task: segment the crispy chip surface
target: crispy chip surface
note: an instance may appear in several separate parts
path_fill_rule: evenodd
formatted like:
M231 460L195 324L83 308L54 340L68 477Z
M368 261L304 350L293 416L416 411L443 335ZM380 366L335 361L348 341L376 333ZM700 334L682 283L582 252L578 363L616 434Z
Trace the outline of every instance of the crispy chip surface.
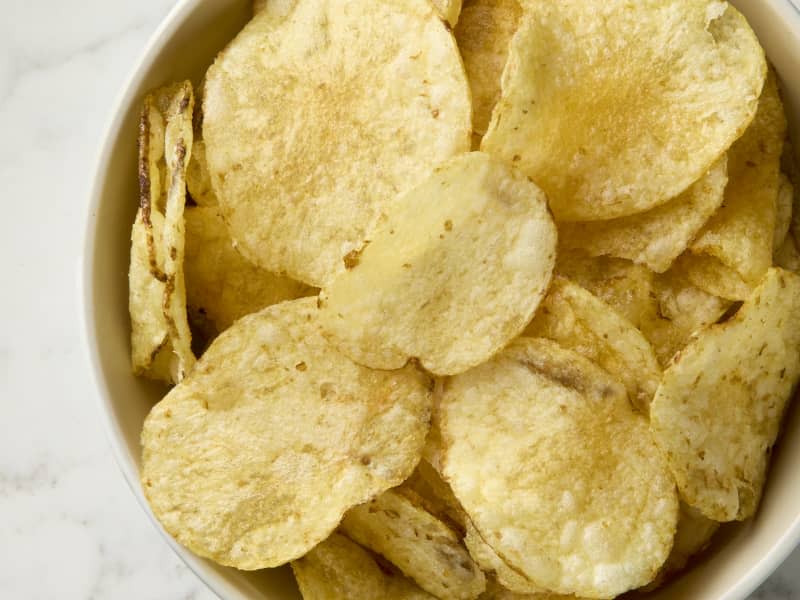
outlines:
M291 566L304 600L382 599L389 600L434 600L436 599L399 574L388 572L381 567L370 553L343 535L334 533L303 557L292 562Z
M577 223L563 223L559 228L559 242L567 248L579 248L594 256L606 255L628 259L646 266L659 273L666 271L677 257L684 252L705 223L721 205L727 180L727 160L724 155L704 176L676 198L640 214L605 221Z
M471 108L469 88L454 38L428 0L301 0L260 11L219 57L206 76L203 129L211 181L232 234L244 256L261 267L319 287L345 268L345 257L361 248L384 218L387 204L424 178L433 166L470 148Z
M546 191L557 220L603 220L643 212L676 197L706 173L752 120L767 70L763 51L743 16L725 2L714 0L564 0L531 3L512 42L502 81L502 95L481 148L515 163Z
M776 202L780 180L780 161L786 130L786 120L777 87L775 74L771 69L754 118L742 137L736 141L730 149L728 170L729 180L723 204L704 227L691 246L692 253L710 256L717 259L726 267L735 272L745 285L751 288L757 284L771 264L776 216Z
M213 322L218 332L224 331L238 319L273 304L315 294L316 290L294 280L265 271L246 260L235 248L217 207L189 207L186 212L186 226L187 230L185 267L188 304L194 309L200 311Z
M462 9L458 24L455 29L455 36L463 59L471 90L473 103L473 132L482 135L487 131L493 109L500 97L500 81L503 69L506 63L510 41L517 29L523 10L519 0L466 0Z
M574 351L598 364L625 385L630 402L645 415L661 378L661 371L653 349L642 333L610 306L585 289L563 277L556 277L552 283L547 295L537 311L536 315L524 332L525 336L551 339L563 347Z
M315 300L310 298L281 303L242 319L215 340L189 376L154 407L144 424L142 483L152 510L168 532L194 552L222 564L248 570L276 566L300 557L330 534L346 511L408 478L420 457L428 427L431 397L429 380L412 368L391 372L372 371L356 365L329 345L319 333Z
M356 507L346 513L339 529L350 538L367 548L382 555L425 590L443 600L474 599L485 589L485 577L461 542L457 532L420 506L414 494L405 494L402 488L387 491L369 502Z
M573 594L608 599L652 580L670 551L677 521L678 500L665 460L648 433L646 420L632 411L623 386L589 360L548 340L520 338L489 362L447 381L440 409L444 453L443 473L480 535L502 560L536 585L560 594Z
M756 510L765 478L769 451L776 438L784 408L800 373L800 333L796 326L800 319L800 276L778 269L770 269L764 279L732 319L704 330L676 356L664 375L651 407L651 427L659 445L666 453L683 499L712 520L723 521L748 519Z
M482 153L468 153L455 158L435 170L429 178L398 201L382 229L352 262L352 266L320 294L321 321L337 348L361 364L382 369L398 368L415 356L425 368L437 375L453 375L483 362L522 331L531 318L550 281L555 258L556 231L541 191L518 171Z

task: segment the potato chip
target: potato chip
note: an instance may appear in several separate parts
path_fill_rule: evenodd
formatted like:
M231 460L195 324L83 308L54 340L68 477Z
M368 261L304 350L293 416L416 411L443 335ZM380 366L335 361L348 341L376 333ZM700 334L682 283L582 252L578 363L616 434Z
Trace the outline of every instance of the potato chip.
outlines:
M218 332L223 331L241 317L280 302L316 294L315 289L285 277L274 274L259 268L242 257L235 248L217 207L190 207L186 212L186 225L187 231L185 268L188 304L196 310L200 311L213 322Z
M643 212L678 196L709 170L752 120L767 70L763 51L744 17L727 3L716 0L565 0L531 3L513 40L501 83L503 91L481 149L515 163L545 190L557 220L603 220Z
M577 223L563 223L559 228L559 241L564 247L582 249L592 256L608 255L628 259L647 266L658 273L666 271L680 254L684 252L704 224L721 205L727 180L727 161L724 155L704 176L676 198L640 214L605 221Z
M674 483L663 456L649 435L646 420L632 411L623 386L597 365L549 340L520 338L490 361L446 382L440 420L444 451L443 473L481 537L505 563L536 585L557 593L608 599L652 580L670 552L677 520L678 504Z
M429 379L411 367L395 372L373 371L357 365L336 351L320 334L315 299L309 298L281 303L241 319L213 342L188 377L155 406L145 421L142 437L143 452L142 483L152 510L167 531L196 554L223 564L247 570L276 566L298 558L328 536L346 511L405 481L419 460L430 417L431 396Z
M407 494L410 490L419 497L421 505L429 512L447 524L453 529L463 536L465 528L466 518L461 507L449 486L441 477L437 471L424 457L413 473L403 485Z
M778 269L770 269L762 282L734 316L723 323L705 329L675 357L665 373L651 407L651 427L658 443L666 454L683 499L711 519L724 522L749 518L756 510L765 478L769 451L776 438L784 408L800 375L800 332L796 325L800 320L800 276Z
M744 134L730 149L728 169L729 180L723 204L703 228L691 247L692 253L716 258L727 268L734 271L747 287L752 288L760 281L767 269L771 266L776 215L776 200L778 192L781 156L786 129L786 120L778 91L774 72L770 70L755 118ZM734 299L731 293L725 294L708 289L712 293ZM695 285L700 285L694 276Z
M388 204L424 178L433 166L470 148L471 108L469 88L455 40L428 0L298 0L266 5L220 55L206 75L203 130L211 182L232 235L243 255L261 267L318 287L330 281L363 246L384 219Z
M201 140L195 140L193 147L190 161L188 167L186 177L187 188L191 197L198 206L217 206L219 202L211 186L210 176L208 170L208 166L205 154L205 143Z
M625 385L630 401L642 414L647 414L650 402L660 381L661 371L653 349L640 331L607 304L580 286L562 277L556 277L547 295L524 333L527 337L541 337L553 340L563 347L574 351L598 364Z
M687 252L676 261L674 268L677 272L683 273L695 286L712 295L732 301L742 301L752 293L753 285L743 279L739 273L716 257L705 254L695 254ZM771 247L771 234L768 243Z
M334 533L303 557L292 562L291 566L304 600L382 599L389 600L435 600L435 598L417 587L414 583L397 573L389 572L378 564L370 553L343 535Z
M413 494L404 493L402 488L385 492L368 503L355 507L346 513L340 526L340 530L359 544L383 556L426 591L443 600L474 599L485 589L485 578L482 572L474 563L456 531L421 507Z
M132 361L134 373L171 382L179 382L194 364L186 308L183 276L185 183L186 159L192 148L191 118L194 100L191 84L187 81L156 90L145 98L140 122L139 152L140 205L132 233L131 265L129 275L129 302L132 330Z
M473 132L482 135L487 131L493 109L500 97L500 83L501 75L507 59L510 41L517 29L522 13L522 8L518 0L467 0L462 9L458 24L455 29L455 35L464 63L471 90L473 103Z
M776 207L776 218L773 241L773 253L782 246L791 227L793 211L794 195L794 189L792 183L784 173L779 173L779 183Z
M418 358L424 367L436 375L453 375L483 362L522 331L531 318L549 283L555 259L556 232L543 193L520 172L482 153L468 153L455 158L436 169L429 178L398 201L386 223L359 255L352 258L350 268L320 293L321 322L339 349L357 362L373 368L390 369L402 367L411 358Z
M545 592L535 593L531 594L514 592L504 587L499 583L490 579L487 583L487 591L481 596L479 600L581 600L572 595L567 596Z
M450 27L455 27L459 19L462 8L462 0L431 0L441 17L447 22Z

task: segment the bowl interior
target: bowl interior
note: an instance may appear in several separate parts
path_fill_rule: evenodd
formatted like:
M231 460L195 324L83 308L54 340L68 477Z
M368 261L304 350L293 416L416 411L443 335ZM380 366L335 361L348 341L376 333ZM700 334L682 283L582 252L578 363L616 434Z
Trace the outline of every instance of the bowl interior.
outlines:
M84 269L86 336L112 445L125 476L138 499L159 529L143 498L139 483L140 450L139 435L147 411L166 392L164 387L133 377L130 370L127 289L130 229L137 208L136 139L139 105L147 90L186 77L198 84L213 58L250 18L250 0L184 0L177 5L150 43L143 57L123 92L109 128L99 160L87 232ZM707 599L743 599L785 558L800 538L800 476L795 466L800 460L800 412L795 407L787 417L784 433L776 449L762 506L756 517L746 523L725 526L715 546L687 574L651 597L661 600L684 598ZM800 14L787 0L733 0L750 20L781 77L795 142L800 142ZM288 568L246 573L222 567L192 555L161 530L168 542L197 574L225 600L263 599L284 600L300 598Z

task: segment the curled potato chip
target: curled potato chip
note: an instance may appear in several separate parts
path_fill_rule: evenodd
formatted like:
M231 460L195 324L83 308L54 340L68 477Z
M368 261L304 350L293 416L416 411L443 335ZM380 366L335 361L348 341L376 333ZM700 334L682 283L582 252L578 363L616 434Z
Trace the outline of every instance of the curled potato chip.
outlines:
M334 533L303 557L292 562L291 566L304 600L380 599L391 600L436 600L432 596L420 589L413 583L401 575L382 568L371 554L354 542L342 535Z
M482 135L487 131L493 109L500 97L500 83L501 75L507 59L510 41L517 29L523 10L519 0L467 0L462 8L460 17L454 33L463 59L472 94L473 106L473 132Z
M468 84L453 36L428 0L298 0L266 5L220 55L206 75L203 132L211 180L232 235L243 255L262 268L320 287L345 268L346 257L361 249L385 216L388 204L427 175L431 167L470 148L471 106Z
M537 311L536 315L524 332L525 336L551 339L563 347L574 351L598 364L625 385L630 400L637 409L646 414L651 400L660 380L661 371L653 349L642 333L607 304L580 286L562 277L556 277L551 285L548 293Z
M357 362L373 368L390 369L402 367L411 357L418 358L424 367L436 375L454 375L486 360L522 331L531 318L550 281L555 258L556 232L542 192L518 171L482 153L468 153L455 158L436 169L431 176L400 199L384 225L359 255L352 257L351 268L320 293L321 323L339 349Z
M800 333L796 326L800 319L800 276L778 269L770 269L762 282L731 319L704 330L676 356L664 375L651 407L651 428L659 445L666 454L683 499L711 519L724 522L749 518L757 508L765 478L769 451L776 438L784 408L800 373Z
M521 338L485 364L448 380L440 407L440 422L444 449L443 473L481 537L503 561L537 586L559 593L608 599L652 580L670 552L677 520L678 504L673 480L663 457L648 433L646 420L632 411L623 386L597 365L549 340Z
M132 365L135 373L170 382L179 382L194 364L186 307L183 271L184 241L184 210L186 195L185 175L187 159L192 149L192 114L194 99L191 84L187 81L156 90L145 98L139 126L139 161L140 205L132 233L131 263L129 274L129 305L132 329Z
M780 179L780 161L786 130L786 120L778 91L775 73L770 69L754 120L743 134L730 148L728 170L729 180L723 204L703 228L691 246L692 253L712 257L734 272L743 283L742 291L752 289L760 280L771 264L776 216L776 201ZM730 291L727 295L708 289L713 293L733 299ZM699 285L696 275L693 280ZM734 278L732 273L726 280Z
M481 149L513 162L542 187L558 220L604 220L643 212L674 198L703 176L752 120L766 72L764 53L744 17L731 6L717 0L562 0L530 3L510 47L509 58L502 79L502 93Z
M563 223L559 228L559 243L568 248L579 248L594 256L607 255L628 259L647 266L657 273L665 272L678 256L683 253L704 224L721 205L727 180L727 161L724 155L707 173L680 195L664 204L639 214L605 221L577 223Z
M457 532L420 506L414 494L408 495L401 488L385 492L367 503L356 507L346 513L339 528L350 538L384 557L395 565L408 577L412 579L423 589L443 600L462 599L475 599L485 588L485 577L462 544Z
M792 183L784 173L780 173L776 209L776 218L773 241L773 252L782 246L791 227L793 214L794 190Z
M188 377L155 406L145 421L142 437L143 452L142 479L145 494L156 517L174 538L197 554L245 570L277 566L303 555L332 532L345 512L405 480L419 460L429 424L431 397L429 380L412 367L393 372L375 371L356 365L329 345L319 333L315 300L310 298L281 303L242 319L217 338Z
M277 303L315 294L315 290L306 285L261 269L243 258L234 247L224 222L216 207L190 207L186 212L186 226L187 230L185 267L188 304L212 321L218 333L223 331L241 317Z

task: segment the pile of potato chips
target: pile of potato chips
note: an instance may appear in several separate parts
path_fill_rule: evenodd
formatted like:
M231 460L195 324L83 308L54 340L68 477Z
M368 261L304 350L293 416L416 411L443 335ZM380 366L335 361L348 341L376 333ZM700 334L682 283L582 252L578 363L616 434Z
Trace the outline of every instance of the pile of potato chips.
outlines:
M749 519L758 509L773 446L800 372L800 216L794 163L777 78L743 16L722 0L263 0L254 3L254 17L209 68L197 97L189 81L159 89L144 99L139 136L140 204L132 234L130 285L133 371L174 385L144 422L142 485L155 515L174 538L200 556L246 571L291 564L304 599L614 598L632 589L651 590L673 577L709 544L720 523Z

